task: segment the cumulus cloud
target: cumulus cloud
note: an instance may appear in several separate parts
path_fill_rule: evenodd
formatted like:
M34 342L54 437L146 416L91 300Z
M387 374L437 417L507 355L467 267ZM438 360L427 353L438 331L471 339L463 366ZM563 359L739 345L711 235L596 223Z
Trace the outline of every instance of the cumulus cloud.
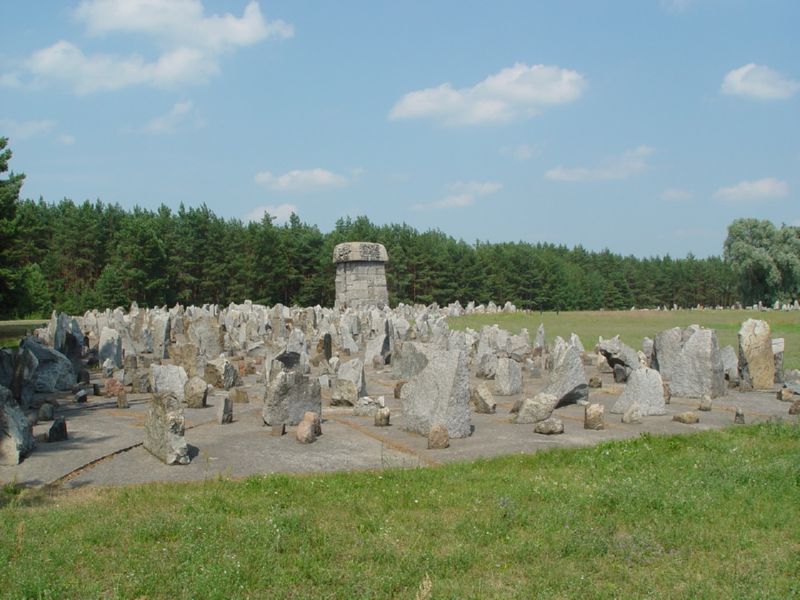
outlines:
M408 92L392 108L389 115L390 119L410 119L429 118L447 125L455 126L503 123L531 117L540 113L545 107L571 102L580 97L586 87L586 79L576 71L540 64L529 66L523 63L517 63L511 67L503 69L471 87L456 89L448 82L435 87Z
M732 186L719 188L714 194L714 198L726 202L736 203L739 202L756 202L776 198L781 198L788 195L788 184L784 181L770 177L757 180L746 180Z
M466 182L458 181L447 186L448 190L452 193L439 200L427 203L414 204L411 208L416 211L436 210L440 209L463 208L475 204L477 198L481 196L487 196L495 193L502 189L502 184L498 182L487 181L487 182L472 181Z
M25 140L41 136L49 135L56 125L55 121L46 119L40 120L17 121L12 119L0 119L0 131L13 141Z
M308 192L334 188L340 188L348 185L351 181L346 177L321 168L315 168L306 170L293 170L281 175L276 175L268 171L259 172L255 177L255 181L270 190L281 192Z
M206 16L201 0L83 0L74 13L76 20L86 26L87 33L94 36L108 36L114 34L135 34L147 36L153 42L157 56L149 59L137 53L122 56L103 52L87 54L72 42L62 40L36 51L22 63L22 70L37 84L60 82L70 87L79 95L140 85L166 87L203 83L219 73L221 55L238 47L255 44L269 37L284 38L293 36L292 27L282 21L269 21L264 18L257 2L250 2L240 18L230 14ZM0 74L0 84L22 86L19 72Z
M245 216L245 221L250 222L260 222L263 218L265 214L269 214L274 224L282 224L288 222L290 215L299 213L297 207L292 204L284 203L277 205L266 205L256 207Z
M663 201L670 202L685 202L690 200L695 196L692 192L688 190L676 188L669 188L671 189L664 190L660 196Z
M155 117L144 127L144 132L152 134L166 134L173 133L183 124L190 123L196 128L202 127L203 122L192 102L188 100L175 103L171 109L165 114Z
M785 77L780 73L766 66L750 63L737 69L732 70L725 75L721 88L722 92L729 95L741 96L758 100L773 100L786 99L794 95L800 88L800 82Z
M567 167L559 166L544 173L546 178L554 181L577 182L605 181L614 180L624 180L645 170L648 166L647 159L655 151L651 147L644 145L625 152L619 156L606 159L600 166L591 168L581 167Z

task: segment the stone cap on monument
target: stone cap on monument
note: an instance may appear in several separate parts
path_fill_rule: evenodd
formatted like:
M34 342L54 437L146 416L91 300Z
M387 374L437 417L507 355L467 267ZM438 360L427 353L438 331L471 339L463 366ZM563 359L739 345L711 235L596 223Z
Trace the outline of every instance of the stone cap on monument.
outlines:
M378 243L364 242L347 242L336 245L333 254L333 263L358 262L378 262L383 263L388 262L388 254L384 246Z

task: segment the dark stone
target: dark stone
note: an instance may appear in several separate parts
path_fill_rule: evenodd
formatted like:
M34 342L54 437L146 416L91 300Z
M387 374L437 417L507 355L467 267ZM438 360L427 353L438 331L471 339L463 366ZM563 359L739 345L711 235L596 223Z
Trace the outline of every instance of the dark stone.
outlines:
M55 442L66 441L68 438L66 422L65 417L61 416L55 419L48 432L47 438L49 443Z
M615 383L624 383L627 381L629 370L624 366L620 364L613 365L613 375Z
M326 360L330 360L333 356L332 349L332 337L330 333L326 333L323 337L323 353Z

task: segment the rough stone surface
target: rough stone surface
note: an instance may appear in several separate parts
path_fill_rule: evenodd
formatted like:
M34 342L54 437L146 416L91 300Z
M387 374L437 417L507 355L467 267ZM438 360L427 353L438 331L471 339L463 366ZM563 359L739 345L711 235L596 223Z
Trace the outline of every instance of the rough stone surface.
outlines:
M699 422L699 416L694 412L690 411L686 411L674 415L672 420L680 423L687 424L695 424Z
M611 413L624 414L633 403L638 403L642 416L662 415L666 414L663 390L663 384L660 373L653 369L642 367L631 372L624 390L617 401L610 410Z
M547 435L562 434L564 431L564 425L562 420L555 417L550 417L544 420L536 422L534 426L534 433Z
M746 423L745 420L745 415L743 411L739 408L737 407L735 410L734 420L734 424L739 424L743 425Z
M700 399L698 410L700 411L707 412L712 410L712 399L707 395L703 395Z
M633 401L623 414L621 421L626 424L640 424L643 422L642 415L638 401Z
M484 382L470 388L470 404L474 412L482 414L493 414L496 410L496 404L489 388Z
M604 414L604 405L595 403L586 405L584 417L584 429L591 430L601 430L605 429Z
M129 408L129 404L127 396L127 392L123 389L117 394L116 399L116 405L118 409L125 409Z
M43 422L52 421L54 418L54 407L51 403L47 402L42 404L38 410L37 415L38 421Z
M184 387L184 398L188 408L205 408L207 404L208 389L208 385L205 380L196 376L188 379Z
M353 409L354 416L374 416L377 411L385 407L385 400L383 396L372 398L368 396L361 396L356 402Z
M401 391L401 401L405 429L422 434L426 436L434 425L439 424L446 428L451 438L463 438L472 434L469 405L469 375L465 350L461 348L442 350L423 344L408 342L403 347L414 346L414 351L423 354L427 360L427 364L423 370L405 384Z
M281 370L267 386L262 414L263 420L268 425L280 424L291 425L297 425L302 419L306 412L311 411L321 414L321 391L318 379L309 377L295 370Z
M789 415L796 415L800 414L800 398L799 398L793 402L788 411Z
M364 362L360 359L356 358L344 363L340 366L334 381L331 399L331 405L336 406L354 406L359 398L367 395L366 380L364 369Z
M17 465L34 449L36 442L32 432L32 426L20 406L13 402L10 390L4 387L0 387L0 465Z
M150 366L149 385L154 394L158 394L173 393L180 403L185 401L184 389L188 379L185 371L182 367L174 365L161 365L153 364Z
M144 448L166 464L188 464L190 460L187 444L184 437L185 423L183 409L180 401L173 391L161 393L156 393L152 396L144 429L145 433Z
M729 345L722 348L720 352L721 358L723 365L723 371L725 380L731 385L738 384L739 378L739 372L738 355L732 346Z
M509 396L519 394L522 390L522 377L521 368L518 362L510 358L499 358L498 360L494 383L495 394L502 396Z
M795 394L793 390L787 387L784 387L779 389L776 395L777 399L784 402L793 402Z
M390 421L391 413L389 408L382 408L375 412L374 419L374 425L378 427L385 427L390 425Z
M612 371L617 364L622 368L615 371L615 380L619 383L626 381L631 372L637 369L641 366L637 352L622 342L617 335L613 338L600 341L597 346L597 350L605 359ZM617 371L621 374L616 375Z
M243 385L237 369L233 365L226 357L220 357L219 358L207 361L205 366L203 378L208 383L216 388L229 390L235 386Z
M597 389L602 388L602 380L600 377L596 376L591 376L588 382L588 387L590 388Z
M771 334L769 325L765 320L747 319L742 325L738 333L740 376L745 385L753 389L762 390L773 389L775 374L775 363L772 348Z
M123 366L122 349L122 340L118 331L104 326L100 333L98 349L98 357L101 364L105 363L109 359L115 368L120 368Z
M63 390L69 390L78 378L73 371L72 362L64 355L35 341L29 337L22 342L21 348L29 350L37 360L37 367L33 375L33 386L36 392L50 393Z
M542 392L554 395L558 400L558 406L576 403L582 403L588 401L588 384L582 360L579 352L574 346L569 346L562 354L559 361L555 364L548 383Z
M233 403L229 395L227 394L218 398L217 415L217 421L220 425L225 424L229 424L233 422Z
M337 245L334 249L333 261L336 265L335 294L335 308L374 306L382 307L388 304L388 292L386 283L385 264L389 259L384 246L376 243L358 242L351 242Z
M428 449L444 449L450 446L449 441L450 438L448 430L444 425L438 424L433 426L428 434Z
M692 325L684 329L674 328L663 331L655 337L652 365L661 373L662 379L670 384L671 394L679 397L698 398L705 394L713 398L724 396L726 387L722 359L714 330L702 328L697 325Z
M533 398L527 398L522 401L516 416L514 422L518 424L527 424L534 423L548 419L552 414L557 404L558 399L555 395L543 393L539 393Z
M68 438L67 426L65 418L63 416L58 416L48 430L47 439L48 443L66 441Z
M296 440L301 443L308 444L315 442L317 438L314 431L314 422L303 419L298 425L296 431Z

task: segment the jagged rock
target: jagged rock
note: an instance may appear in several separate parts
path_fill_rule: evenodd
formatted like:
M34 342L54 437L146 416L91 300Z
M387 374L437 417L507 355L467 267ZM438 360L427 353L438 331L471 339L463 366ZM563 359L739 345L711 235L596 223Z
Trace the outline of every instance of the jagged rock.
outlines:
M433 426L428 434L428 449L444 449L449 447L449 439L450 439L448 430L444 425L438 424Z
M219 425L233 423L233 402L228 394L218 398L219 401L217 409L217 421Z
M364 371L364 362L357 358L344 363L340 366L334 381L331 399L331 406L354 406L359 398L367 395L366 378Z
M781 384L784 382L783 367L783 361L785 345L785 341L784 338L772 338L772 349L774 360L774 383Z
M404 380L408 380L423 371L428 366L428 358L426 354L420 351L420 344L413 342L406 342L396 346L393 356L393 364L396 377Z
M150 368L149 388L156 394L162 394L172 392L182 404L185 400L184 389L188 379L185 371L183 367L172 365L160 365L152 364Z
M187 407L196 409L201 408L205 408L207 404L208 388L207 382L201 378L196 376L187 380L184 386L184 399Z
M642 413L638 402L634 400L626 410L622 417L622 423L629 424L640 424L643 422L642 417Z
M800 398L799 398L793 402L789 409L789 415L795 415L800 414Z
M204 315L199 315L191 318L186 327L186 332L188 339L197 349L197 353L208 358L218 357L223 351L223 333L215 317Z
M480 384L470 389L470 404L474 412L482 414L493 414L496 410L496 404L492 394L485 382Z
M405 354L409 346L413 346L413 352L425 356L426 367L405 384L400 392L405 429L426 436L434 425L439 424L446 428L451 438L463 438L472 434L469 405L469 376L465 349L458 347L448 350L444 350L413 342L406 342L403 346Z
M499 360L497 356L494 352L490 351L480 355L476 372L476 377L487 379L494 379L496 376Z
M36 392L52 393L56 391L69 390L77 379L76 375L73 371L72 364L69 359L58 351L48 348L28 337L22 343L21 348L29 350L37 360L37 367L33 375L33 385Z
M60 416L55 419L48 432L47 437L47 441L51 443L65 441L68 439L68 435L66 421L63 416Z
M124 387L121 381L113 377L104 380L103 388L104 396L108 398L116 397L120 391L124 391ZM80 401L76 395L75 402L86 401L86 390L82 389L82 393Z
M521 367L515 360L508 358L499 358L494 383L495 394L502 396L509 396L521 393L522 389L522 380Z
M546 346L545 335L545 331L543 322L537 329L532 351L533 356L541 356L545 352Z
M539 393L533 398L527 398L523 400L517 412L514 422L518 424L528 424L546 420L550 418L557 404L558 399L555 395L543 393Z
M603 355L611 369L615 374L615 380L619 383L625 382L632 371L641 367L637 352L623 343L617 335L616 337L606 340L601 340L597 346L597 351ZM614 369L619 364L620 369Z
M584 429L591 430L601 430L605 429L604 414L604 406L601 404L594 403L596 404L587 404L585 408L584 423Z
M673 415L673 421L685 424L695 424L699 422L699 418L697 414L691 411L687 411Z
M659 371L644 367L631 372L625 388L615 404L611 409L611 413L624 414L633 403L638 403L642 416L662 415L666 414L663 391L663 383Z
M365 363L369 363L378 366L382 366L391 362L391 346L389 336L382 334L368 341L366 347L364 359Z
M265 394L265 400L262 415L264 421L267 425L282 424L293 426L299 423L306 412L310 411L321 414L321 392L318 378L311 378L299 371L281 369L268 384Z
M374 399L368 396L361 396L356 402L353 409L354 416L373 416L379 410L385 407L385 400L383 396Z
M138 369L131 375L131 387L133 393L150 393L152 390L150 386L150 373L149 369Z
M171 391L156 393L152 396L144 429L145 433L144 448L167 465L180 464L188 464L190 460L187 444L184 437L185 423L183 409L180 401L175 393Z
M0 465L17 465L34 449L36 442L32 432L32 425L26 417L21 407L13 401L11 391L4 387L0 387Z
M739 380L739 371L738 356L736 350L731 346L729 345L722 348L720 352L721 358L723 365L723 371L725 380L732 386L738 384Z
M777 399L784 402L793 402L795 394L793 390L787 387L783 387L778 390L777 395Z
M24 408L30 407L32 403L36 386L35 375L39 365L39 361L34 354L29 348L23 346L17 349L11 358L12 366L11 377L9 383L12 396ZM6 385L1 382L0 385Z
M391 414L389 408L382 408L375 412L374 419L374 425L378 427L385 427L390 425L390 420Z
M103 327L101 331L98 349L98 356L101 364L108 360L110 360L114 368L121 368L123 364L122 340L118 331L108 327Z
M698 398L705 394L713 398L724 396L726 387L722 360L714 330L702 328L697 325L692 325L684 329L674 328L663 331L656 336L654 344L653 367L661 373L662 379L670 384L671 394L679 397Z
M315 435L318 437L322 435L321 420L320 415L313 411L308 411L303 415L303 420L311 423Z
M555 417L550 417L544 420L536 422L534 426L534 433L546 435L562 434L564 431L564 425L562 420Z
M775 365L772 347L771 334L769 324L765 321L753 319L747 319L742 325L738 333L739 349L739 358L740 376L745 386L752 389L767 390L774 389Z
M550 375L550 380L542 392L554 395L558 400L557 406L561 406L576 403L583 403L588 401L588 383L579 351L570 345L564 351L559 360L554 366L553 371Z
M238 371L228 359L224 357L206 361L203 378L206 382L214 387L229 390L235 386L241 386L242 382Z

